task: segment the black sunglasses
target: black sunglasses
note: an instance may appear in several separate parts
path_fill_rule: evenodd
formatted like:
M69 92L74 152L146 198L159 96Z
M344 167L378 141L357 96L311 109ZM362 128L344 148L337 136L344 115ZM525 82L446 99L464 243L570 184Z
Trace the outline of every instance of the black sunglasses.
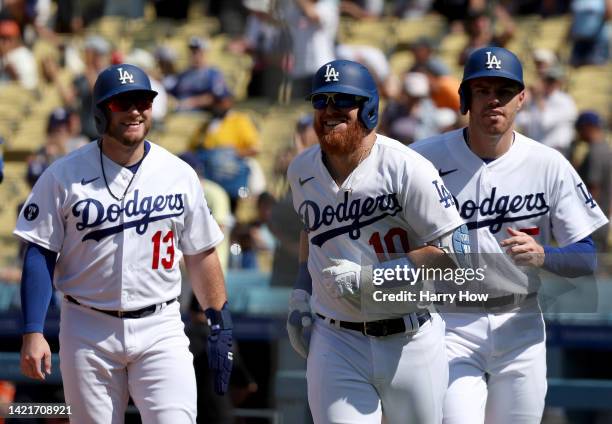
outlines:
M334 105L338 108L352 108L357 107L361 105L366 98L361 96L351 94L341 93L319 93L311 96L311 102L314 109L320 110L326 108L330 100L332 101Z
M129 95L117 96L110 99L107 103L109 110L113 112L125 112L130 111L133 105L137 110L142 111L149 109L152 105L153 101L153 97L149 95L138 94L140 95Z

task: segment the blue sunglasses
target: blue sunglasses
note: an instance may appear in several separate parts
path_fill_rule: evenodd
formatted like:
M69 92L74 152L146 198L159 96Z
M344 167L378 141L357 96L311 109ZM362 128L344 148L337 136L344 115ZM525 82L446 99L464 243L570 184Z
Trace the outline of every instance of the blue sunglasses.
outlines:
M361 105L365 99L365 97L355 95L351 94L341 93L319 93L311 96L311 102L314 109L320 110L326 108L330 100L332 101L336 108L352 108L357 107Z

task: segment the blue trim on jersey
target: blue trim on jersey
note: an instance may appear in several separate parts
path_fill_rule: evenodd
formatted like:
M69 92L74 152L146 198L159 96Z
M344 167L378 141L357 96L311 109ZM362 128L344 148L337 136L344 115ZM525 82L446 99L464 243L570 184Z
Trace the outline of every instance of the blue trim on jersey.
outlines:
M293 288L296 289L301 289L307 292L312 295L312 280L308 270L307 261L299 264L298 274Z
M144 143L144 153L142 158L135 164L125 167L130 171L135 174L139 168L144 159L148 153L150 149L150 144L149 142L145 140Z
M57 257L57 253L53 252L33 243L29 243L25 255L21 283L21 297L23 324L23 333L43 332L44 323L52 295L52 281Z
M547 270L558 275L571 278L576 277L593 274L597 266L597 260L595 244L590 236L575 243L562 247L553 247L549 245L544 246L545 257L543 267Z

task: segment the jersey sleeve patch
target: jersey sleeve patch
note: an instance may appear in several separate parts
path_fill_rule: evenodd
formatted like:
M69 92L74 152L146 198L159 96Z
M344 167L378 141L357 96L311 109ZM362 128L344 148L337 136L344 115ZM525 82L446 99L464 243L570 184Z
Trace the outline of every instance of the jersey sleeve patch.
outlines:
M39 206L35 203L30 203L24 207L23 210L23 214L24 218L28 221L34 221L39 215Z

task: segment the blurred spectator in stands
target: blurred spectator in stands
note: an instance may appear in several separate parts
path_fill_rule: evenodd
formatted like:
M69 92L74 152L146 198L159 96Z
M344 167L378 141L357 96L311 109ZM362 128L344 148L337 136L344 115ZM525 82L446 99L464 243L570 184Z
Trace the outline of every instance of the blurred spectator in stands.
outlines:
M450 71L448 67L440 57L436 55L436 45L433 39L426 37L420 37L411 44L410 47L414 60L413 64L409 70L409 72L420 72L424 69L429 69L427 68L435 69L437 74L441 75L449 75Z
M188 43L190 54L190 65L188 69L178 75L174 86L167 88L169 93L177 99L176 111L197 111L208 110L213 106L216 97L222 96L227 89L225 81L221 71L216 68L208 66L206 55L209 45L208 41L198 37L191 37Z
M257 199L257 215L253 221L246 223L238 223L233 227L231 238L234 251L232 253L240 252L232 258L238 262L230 263L230 266L241 269L262 270L262 264L260 260L263 255L271 255L275 248L277 243L276 239L267 224L270 220L272 209L276 202L275 198L267 192L262 192Z
M54 30L58 33L66 34L67 33L77 33L81 32L85 25L83 18L83 10L80 0L56 0L56 10L54 22Z
M433 0L394 0L393 3L393 10L392 12L393 16L399 17L403 19L414 19L419 18L429 13L432 8Z
M57 63L53 61L48 61L44 62L44 73L51 83L56 86L63 101L65 106L79 112L83 135L92 140L98 138L98 133L96 129L91 105L93 101L93 86L98 75L105 68L110 65L111 45L103 38L97 35L93 35L86 38L83 53L85 65L84 71L73 79L72 84L68 86L65 85L60 77L60 69Z
M153 101L152 114L154 125L158 125L163 121L166 116L168 107L168 96L165 88L159 78L159 74L157 70L154 56L146 50L137 48L131 51L125 58L124 62L132 64L137 66L144 70L148 75L150 80L152 89L158 93Z
M460 54L459 59L459 65L463 66L467 58L474 50L488 46L494 46L505 47L509 41L513 38L515 30L515 24L505 8L499 4L495 4L493 12L495 16L496 24L501 26L501 31L497 34L491 18L488 12L483 9L471 11L468 15L464 22L465 26L465 31L468 36L468 42Z
M190 0L153 0L157 18L166 18L173 19L179 21L186 20L188 17L188 15Z
M437 129L438 133L442 133L454 130L463 127L462 123L459 117L458 111L448 108L438 108L435 117L435 122Z
M383 15L384 7L384 0L340 0L340 11L342 15L351 17L352 18L360 20L367 19L376 19Z
M51 0L5 0L0 3L0 20L14 20L19 26L21 35L25 45L32 46L35 42L37 38L52 42L57 42L58 40L55 33L51 28L49 24L51 20L52 10L52 4Z
M543 18L567 14L569 10L569 0L501 0L501 2L512 16L521 16L538 14Z
M539 78L544 78L545 74L550 68L559 66L559 62L557 57L555 53L551 50L542 48L538 48L533 51L532 55L536 72Z
M80 118L79 114L75 111L69 108L64 108L68 114L68 124L69 138L67 144L69 152L77 148L86 144L91 141L91 140L82 133L82 127Z
M432 100L437 108L447 108L455 111L459 111L460 101L458 90L459 90L460 82L456 77L450 74L445 74L447 68L439 66L439 62L429 62L428 65L423 68L422 72L426 74L428 78L430 89L430 96Z
M338 3L334 0L291 0L287 5L285 12L285 20L292 36L293 67L291 71L292 85L292 98L301 100L311 91L312 78L319 67L335 58L334 44L338 28L339 16Z
M242 6L242 0L230 0L216 1L208 0L208 16L214 16L218 18L220 23L220 32L228 35L231 37L237 37L242 33L245 26L246 15L246 11Z
M1 135L0 137L0 183L2 183L4 175L4 164L3 151L4 139Z
M610 26L608 22L612 16L612 0L573 0L571 4L572 18L572 22L569 32L569 36L572 46L570 61L571 65L576 67L586 65L598 65L606 63L610 56Z
M318 143L318 138L313 126L314 120L312 114L307 114L302 116L301 116L296 125L294 137L294 144L297 155L304 150ZM287 169L283 169L282 175L286 175ZM287 163L288 168L289 163Z
M0 20L0 82L15 81L25 88L31 90L35 89L38 84L38 69L36 61L33 54L28 48L23 45L19 27L16 21L12 20Z
M155 49L154 54L160 73L161 82L167 92L176 85L178 74L176 67L176 63L177 57L175 52L167 46L160 46Z
M268 192L262 192L257 199L257 217L251 224L251 235L257 250L260 251L272 252L276 246L277 241L273 234L270 230L268 226L273 208L276 203L276 199Z
M593 111L584 111L578 117L575 124L578 140L588 142L588 152L585 159L577 170L593 198L605 214L610 217L612 197L612 150L606 139L605 124L599 115ZM608 236L609 224L592 234L592 236L599 251L606 252L608 247Z
M298 265L299 243L299 234L304 226L293 208L292 195L287 183L287 189L273 206L268 223L268 227L278 242L274 251L270 284L272 286L292 287L296 278L295 271ZM313 126L313 118L312 114L301 116L296 125L293 143L289 148L283 150L278 154L274 170L275 179L284 179L290 162L295 156L311 146L319 142Z
M380 132L407 145L415 141L435 135L439 133L436 121L437 108L429 97L429 81L424 73L408 73L404 76L403 89L398 98L390 102L385 108L381 117Z
M336 58L354 61L358 62L366 66L374 78L377 84L380 98L384 98L388 97L391 90L391 71L389 61L381 49L377 47L364 45L338 44L336 47Z
M224 234L224 240L216 247L223 271L227 271L229 255L229 243L231 230L234 224L234 218L230 209L230 199L223 187L211 180L205 178L204 167L198 155L193 152L185 152L179 156L182 160L189 164L197 173L201 183L207 203L214 218Z
M230 47L233 52L250 54L253 59L253 64L250 81L248 87L248 98L265 97L273 101L279 100L279 89L283 81L284 71L287 69L291 46L291 41L287 30L277 19L276 14L272 8L272 0L243 0L243 4L249 12L246 23L246 27L243 36L231 42Z
M56 160L84 145L88 140L78 136L74 137L71 131L71 111L61 107L53 110L48 119L46 130L46 139L43 145L28 159L27 178L28 184L32 187L45 169L49 166Z
M131 0L127 1L123 0L105 0L104 16L118 16L130 19L140 19L144 17L145 0ZM178 1L174 1L178 6Z
M517 127L522 128L525 135L559 151L567 156L569 152L569 148L574 136L574 124L577 114L577 109L573 98L561 88L564 76L564 71L559 65L548 69L539 80L528 88L527 100L518 114L516 120Z
M250 165L248 158L256 155L260 150L260 135L250 116L246 113L232 110L234 103L232 94L226 89L223 93L219 93L214 99L211 112L213 117L204 124L190 144L196 149L203 164L205 177L220 184L230 196L232 213L235 212L239 199L248 195L249 180L251 176Z
M483 6L480 1L476 2L473 0L434 0L433 2L432 9L441 15L446 18L448 26L451 32L455 32L459 30L461 26L461 23L470 10L481 10Z

